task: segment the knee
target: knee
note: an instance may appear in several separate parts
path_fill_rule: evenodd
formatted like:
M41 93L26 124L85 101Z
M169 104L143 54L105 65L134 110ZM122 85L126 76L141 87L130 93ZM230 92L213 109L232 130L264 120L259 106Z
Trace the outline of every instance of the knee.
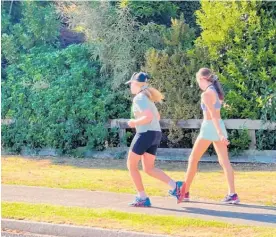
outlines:
M219 159L219 163L222 168L225 169L231 169L231 165L229 161Z
M129 171L134 170L138 170L138 165L133 163L133 161L132 163L130 159L128 159L127 163L127 167Z
M224 166L224 162L220 159L218 160L221 167L223 168Z
M190 155L189 160L188 162L190 166L193 166L198 164L199 160L194 157L195 156L191 156Z
M131 167L130 164L129 160L127 160L127 168L129 171Z
M143 171L147 174L151 176L153 173L153 169L155 168L151 167L143 167Z

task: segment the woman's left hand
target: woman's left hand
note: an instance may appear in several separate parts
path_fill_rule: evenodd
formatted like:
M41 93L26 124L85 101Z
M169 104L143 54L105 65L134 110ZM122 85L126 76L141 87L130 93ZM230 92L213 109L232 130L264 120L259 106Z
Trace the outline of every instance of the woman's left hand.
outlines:
M136 125L135 121L136 122L134 119L132 119L128 121L128 126L132 128L134 128Z
M219 137L221 142L227 146L230 144L229 140L222 134L220 134Z

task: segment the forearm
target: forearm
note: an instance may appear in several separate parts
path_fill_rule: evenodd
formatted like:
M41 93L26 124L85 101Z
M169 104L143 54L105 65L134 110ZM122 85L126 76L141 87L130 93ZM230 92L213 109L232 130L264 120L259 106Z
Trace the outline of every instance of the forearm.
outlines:
M220 124L219 120L221 120L217 118L212 116L212 120L218 134L223 134Z
M138 119L133 120L135 121L135 125L142 125L150 123L152 119L149 117L147 116L143 116Z

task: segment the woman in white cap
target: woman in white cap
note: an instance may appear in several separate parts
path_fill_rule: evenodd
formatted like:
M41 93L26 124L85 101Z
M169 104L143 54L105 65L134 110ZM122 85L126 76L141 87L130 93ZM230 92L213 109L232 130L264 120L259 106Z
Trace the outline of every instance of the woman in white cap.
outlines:
M149 175L167 184L171 187L170 194L177 197L180 195L180 189L183 182L175 182L161 170L155 167L155 161L157 149L160 143L162 134L159 121L160 119L160 115L155 105L156 102L161 102L164 97L157 89L150 87L147 82L149 78L147 74L143 72L138 73L134 73L131 79L125 84L130 84L131 93L135 95L132 106L133 110L134 118L128 121L128 125L132 128L136 128L136 134L132 141L128 156L127 165L132 179L135 185L138 194L134 201L129 206L142 207L150 207L151 203L149 198L146 194L138 167L140 160L142 161L143 170Z

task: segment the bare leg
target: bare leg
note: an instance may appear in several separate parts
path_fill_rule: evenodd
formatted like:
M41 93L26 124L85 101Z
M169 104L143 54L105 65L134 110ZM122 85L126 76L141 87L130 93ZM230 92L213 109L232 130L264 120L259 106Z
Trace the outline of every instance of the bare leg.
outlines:
M197 139L194 145L190 156L189 159L188 167L185 179L185 192L189 192L190 186L197 171L198 163L201 158L205 152L208 148L211 143L211 141L201 139Z
M142 163L144 172L153 177L167 184L171 181L173 180L161 170L157 168L153 167L155 166L155 160L156 156L148 153L144 153L144 154L142 157Z
M134 153L135 152L129 151L128 157L127 164L128 169L133 182L135 185L137 191L140 192L144 191L144 187L142 181L142 179L140 173L138 169L138 164L141 158L141 156Z
M228 186L228 192L231 193L235 193L234 177L234 173L228 156L228 149L226 145L221 142L213 142L214 147L218 156L218 158L219 162L223 169L227 180Z

